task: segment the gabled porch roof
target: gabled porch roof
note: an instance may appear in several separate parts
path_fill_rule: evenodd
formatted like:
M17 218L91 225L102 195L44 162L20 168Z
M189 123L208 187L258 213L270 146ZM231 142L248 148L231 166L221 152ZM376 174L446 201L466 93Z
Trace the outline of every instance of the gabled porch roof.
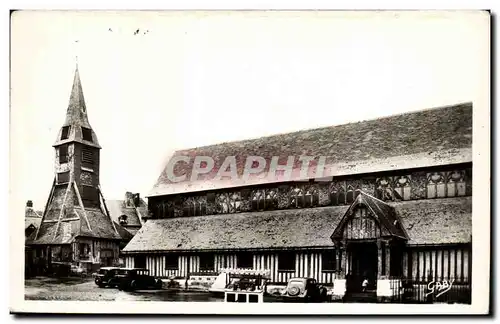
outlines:
M357 190L357 196L354 201L350 206L335 229L331 237L332 241L338 241L342 239L344 229L348 221L352 218L357 207L362 206L366 207L374 218L382 230L382 235L385 236L398 238L407 241L409 237L394 207L360 190Z

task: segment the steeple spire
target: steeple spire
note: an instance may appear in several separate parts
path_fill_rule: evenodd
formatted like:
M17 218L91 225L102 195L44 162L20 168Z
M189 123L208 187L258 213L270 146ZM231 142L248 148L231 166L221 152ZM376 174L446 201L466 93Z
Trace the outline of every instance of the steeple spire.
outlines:
M73 85L68 106L66 118L65 125L74 125L90 127L88 120L86 107L82 87L78 67L78 63L76 63L75 73L74 78Z

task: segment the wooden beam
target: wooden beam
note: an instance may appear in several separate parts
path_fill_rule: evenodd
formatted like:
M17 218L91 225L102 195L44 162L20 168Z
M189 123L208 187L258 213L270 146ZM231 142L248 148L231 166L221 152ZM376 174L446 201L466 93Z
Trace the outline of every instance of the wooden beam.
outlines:
M59 220L57 224L56 229L54 233L53 240L54 240L57 234L59 226L60 226L60 221L65 208L64 209L68 193L71 187L71 182L69 182L67 187L63 201L63 202L59 217Z
M92 232L92 230L86 214L86 213L81 196L78 189L77 185L75 181L73 181L74 188L78 199L79 204L82 209L85 220L91 232ZM78 214L75 209L75 213L76 213L78 217L80 215Z
M102 205L104 208L105 212L110 220L112 225L115 232L115 233L119 235L119 234L115 226L113 219L112 219L105 203L105 200L103 196L102 191L100 187L100 185L98 185L98 191L102 201Z
M135 210L139 218L139 220L142 227L143 224L142 216L141 214L138 208L139 207L135 207Z
M34 240L36 240L38 237L39 231L41 226L44 221L44 219L48 210L48 207L52 199L55 187L56 182L56 178L54 176L53 182L49 196L47 200L40 224L37 228Z

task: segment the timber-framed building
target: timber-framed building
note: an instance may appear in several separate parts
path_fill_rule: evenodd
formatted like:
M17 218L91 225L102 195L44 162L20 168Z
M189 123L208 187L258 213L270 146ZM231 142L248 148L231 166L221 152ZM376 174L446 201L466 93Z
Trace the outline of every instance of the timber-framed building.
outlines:
M89 122L78 67L76 67L75 74L65 121L58 134L57 139L53 146L55 151L55 175L40 225L25 242L29 246L31 262L37 273L52 273L57 272L66 273L72 269L79 269L84 272L90 272L101 266L116 265L119 261L119 244L123 239L119 232L129 235L128 239L132 236L117 224L112 221L101 190L99 178L100 172L100 146L96 135Z
M215 162L214 170L191 182L193 159L175 164L174 174L187 176L183 182L172 182L167 176L167 169L162 173L148 198L149 219L124 249L127 266L144 266L150 269L153 275L186 277L193 273L217 272L224 268L269 269L273 283L283 284L292 277L312 277L321 283L331 285L333 296L346 298L360 292L363 279L369 279L368 292L374 297L400 301L403 296L415 301L430 301L437 295L428 292L431 282L452 282L455 293L444 294L435 300L470 302L472 258L472 104L465 103L397 115L366 121L178 151L172 156L211 156ZM291 179L270 181L257 175L245 181L215 180L215 175L227 156L235 156L240 178L247 156L262 156L268 162L275 156L280 156L279 165L285 165L289 156L326 156L326 168L320 180L313 172L304 177L300 172L294 172ZM295 160L294 171L302 166Z

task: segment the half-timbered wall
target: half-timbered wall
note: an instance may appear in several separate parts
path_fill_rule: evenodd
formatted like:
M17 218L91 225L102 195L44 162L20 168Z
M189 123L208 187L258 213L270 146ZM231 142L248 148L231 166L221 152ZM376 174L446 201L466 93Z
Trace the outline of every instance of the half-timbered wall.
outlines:
M467 244L462 245L437 247L413 247L403 254L403 277L410 278L422 282L449 280L453 280L458 283L463 282L469 282L471 278L472 264L471 247Z
M279 269L279 258L282 252L260 253L256 252L251 254L253 266L248 269L261 270L269 270L271 274L271 282L282 283L286 283L290 278L297 277L310 277L315 279L319 282L327 284L332 284L336 276L336 269L332 268L330 264L323 266L325 257L335 259L335 250L329 248L328 250L306 251L292 252L294 259L292 263L294 269ZM198 273L196 274L204 273L211 274L219 272L222 269L234 269L238 268L238 255L242 253L250 253L248 252L243 252L232 254L213 254L214 266L212 270L200 270L200 255L164 254L157 254L146 255L146 268L150 271L151 275L161 277L185 277L189 274ZM178 262L178 266L175 270L167 267L167 258L177 258ZM134 267L135 256L128 255L125 259L125 263L126 267Z
M115 241L82 238L78 238L75 242L71 244L72 252L75 261L91 262L103 264L105 258L110 260L109 261L114 264L118 263L119 253L119 243Z
M150 197L149 202L149 209L153 218L160 218L207 215L244 212L268 210L302 208L337 205L350 205L356 197L358 189L385 201L429 199L472 195L472 168L467 166L455 167L451 166L440 169L433 168L425 170L388 173L382 173L375 175L367 175L349 178L335 178L331 181L305 182L264 186L204 193L196 193L163 197Z
M361 207L355 209L353 217L344 225L343 234L344 238L351 240L374 239L379 238L382 232L381 228L367 209L368 208Z

